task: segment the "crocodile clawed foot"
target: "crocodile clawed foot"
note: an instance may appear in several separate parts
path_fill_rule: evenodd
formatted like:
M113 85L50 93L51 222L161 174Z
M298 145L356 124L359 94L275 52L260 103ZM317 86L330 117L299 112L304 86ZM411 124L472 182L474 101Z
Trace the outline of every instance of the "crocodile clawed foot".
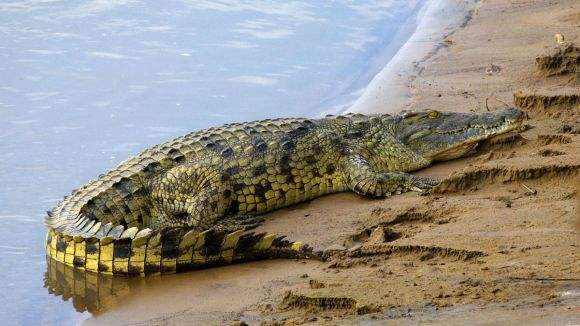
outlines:
M239 215L234 216L228 217L220 221L214 226L211 229L216 232L220 233L222 232L229 233L240 230L244 230L245 231L253 229L259 226L266 220L262 217L257 216Z
M411 185L410 190L421 193L419 194L422 195L428 195L434 187L440 184L441 180L435 178L425 177L414 177L411 182Z

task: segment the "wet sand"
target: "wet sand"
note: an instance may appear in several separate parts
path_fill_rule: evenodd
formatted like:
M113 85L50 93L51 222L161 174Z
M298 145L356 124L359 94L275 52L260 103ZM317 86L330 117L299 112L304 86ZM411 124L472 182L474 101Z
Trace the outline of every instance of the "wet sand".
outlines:
M555 51L555 34L562 34L566 41L580 43L580 5L575 1L514 1L490 0L479 2L465 26L448 35L437 52L418 65L409 85L412 97L401 108L479 112L504 107L522 89L527 96L528 126L519 136L509 135L481 145L477 156L436 165L419 173L448 179L432 194L424 197L411 193L380 200L366 200L351 194L334 195L270 214L263 229L286 234L291 239L305 241L318 249L339 248L326 262L285 260L256 262L165 277L127 281L124 295L118 295L111 307L89 319L86 324L229 324L241 321L251 324L350 324L355 323L382 324L389 320L401 324L431 323L440 324L488 323L565 324L580 323L580 247L578 203L580 155L580 103L561 100L563 95L580 96L578 72L566 72L553 76L535 70L535 57ZM541 100L543 94L556 100Z

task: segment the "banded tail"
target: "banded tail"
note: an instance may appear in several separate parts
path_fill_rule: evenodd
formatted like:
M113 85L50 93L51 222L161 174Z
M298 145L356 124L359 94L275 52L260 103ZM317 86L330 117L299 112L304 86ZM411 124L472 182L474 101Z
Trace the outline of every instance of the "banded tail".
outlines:
M241 230L227 234L215 232L211 230L200 232L183 228L164 229L159 231L148 229L139 231L134 227L126 230L120 238L116 239L109 236L99 238L95 237L85 238L81 236L67 236L52 229L48 232L46 240L46 251L50 257L68 266L92 272L119 275L153 275L166 274L228 264L245 261L274 258L318 258L318 254L313 252L311 248L300 242L286 241L284 236L265 233L258 234Z

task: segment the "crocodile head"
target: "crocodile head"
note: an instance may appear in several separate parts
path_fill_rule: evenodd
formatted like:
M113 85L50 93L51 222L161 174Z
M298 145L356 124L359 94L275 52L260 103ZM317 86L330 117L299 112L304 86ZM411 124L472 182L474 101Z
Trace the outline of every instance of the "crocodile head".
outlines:
M450 160L468 155L474 151L478 142L519 128L525 117L525 112L514 108L504 110L482 113L460 113L431 111L403 113L400 117L396 127L396 134L399 140L416 153L429 162Z

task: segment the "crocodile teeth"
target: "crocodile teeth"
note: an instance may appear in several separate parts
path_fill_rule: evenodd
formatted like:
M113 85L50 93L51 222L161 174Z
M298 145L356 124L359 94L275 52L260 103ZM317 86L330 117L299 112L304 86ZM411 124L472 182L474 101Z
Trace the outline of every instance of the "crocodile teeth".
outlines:
M133 239L139 231L140 230L136 227L132 227L127 229L119 236L120 239L129 238Z

